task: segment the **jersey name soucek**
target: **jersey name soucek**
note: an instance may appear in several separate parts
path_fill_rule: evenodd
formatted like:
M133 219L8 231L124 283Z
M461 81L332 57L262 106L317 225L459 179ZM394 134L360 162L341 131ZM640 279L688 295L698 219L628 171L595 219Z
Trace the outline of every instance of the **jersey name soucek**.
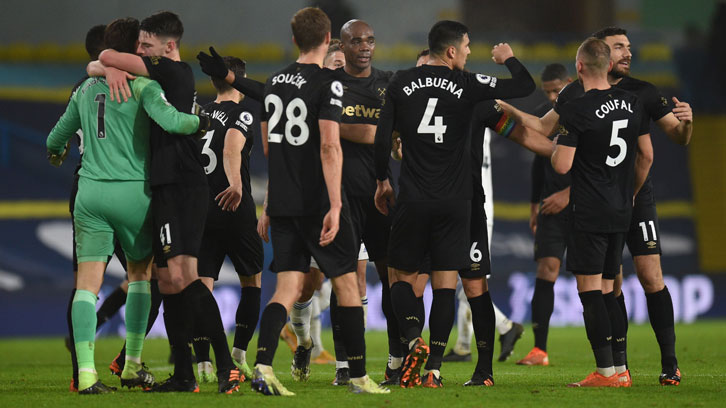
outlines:
M644 114L648 120L657 121L672 111L674 106L671 101L664 97L655 86L648 82L636 79L629 76L625 76L613 87L628 91L636 95L644 107ZM585 93L581 82L577 80L568 85L563 89L558 97L554 110L558 113L561 106L571 100L580 97ZM654 205L654 195L650 173L636 198L636 204Z
M372 68L371 75L363 78L354 77L346 73L342 67L334 71L336 79L342 82L344 91L341 124L360 124L377 125L380 115L381 108L389 81L393 73ZM376 190L374 148L372 144L362 144L349 141L344 138L344 133L341 128L341 144L344 157L342 183L348 196L373 196Z
M455 70L442 66L424 65L396 73L389 84L384 112L393 112L393 128L401 134L403 150L399 201L419 201L449 199L470 199L472 195L472 180L471 129L472 109L477 102L498 97L496 90L497 78Z
M571 174L572 179L571 194L572 209L576 230L609 233L627 231L630 223L634 183L634 164L639 136L648 133L649 123L642 104L635 94L616 88L612 88L605 90L590 90L581 97L565 104L560 109L560 126L558 130L558 144L576 148Z
M321 68L317 65L293 63L270 77L265 86L263 109L263 121L267 122L267 137L269 152L268 214L272 216L295 216L314 215L324 212L329 203L320 156L321 140L318 120L340 121L342 110L343 85L338 81L333 79L332 71Z

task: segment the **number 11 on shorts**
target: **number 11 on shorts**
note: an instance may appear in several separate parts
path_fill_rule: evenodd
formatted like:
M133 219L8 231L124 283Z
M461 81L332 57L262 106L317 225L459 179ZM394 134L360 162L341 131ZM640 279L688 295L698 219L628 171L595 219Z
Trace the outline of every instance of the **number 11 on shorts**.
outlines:
M648 241L648 233L645 220L643 221L638 224L641 228L643 233L643 237L644 241ZM656 230L655 231L654 220L649 220L648 223L652 232L653 237L652 239L653 241L657 241Z

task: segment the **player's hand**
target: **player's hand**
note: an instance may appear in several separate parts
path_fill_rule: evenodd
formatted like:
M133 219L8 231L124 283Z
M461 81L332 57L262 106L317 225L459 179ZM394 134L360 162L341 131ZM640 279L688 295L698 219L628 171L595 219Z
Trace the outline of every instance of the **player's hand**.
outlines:
M501 65L509 58L514 56L513 52L511 48L508 43L499 43L493 47L492 52L492 60L496 63Z
M536 235L537 223L537 218L539 205L537 204L531 204L531 209L530 213L529 226L531 230L533 235Z
M49 151L47 153L47 158L51 165L59 168L66 158L70 149L70 140L65 146L62 152L58 154L53 153Z
M554 193L548 197L544 199L542 203L541 210L542 214L549 215L553 215L558 213L562 211L569 203L569 198L570 194L569 189L564 189Z
M212 125L211 118L205 111L201 110L196 115L199 119L199 125L196 132L193 134L199 138L201 138L205 135L207 131L211 129Z
M676 105L672 111L676 118L682 121L691 122L693 119L693 114L692 109L689 104L685 102L681 102L675 97L671 98Z
M495 99L496 104L497 103L504 113L511 117L515 117L516 109L510 104L504 101L499 99Z
M241 202L242 194L242 185L237 185L235 186L231 185L216 196L214 200L218 201L218 205L225 211L236 211Z
M258 220L257 231L259 236L267 243L269 242L269 238L268 233L270 221L269 217L264 208Z
M319 242L320 246L324 247L330 244L335 238L339 230L339 221L341 208L337 207L332 207L327 213L324 218L323 222L323 226L321 230Z
M204 73L212 77L223 79L228 75L228 69L225 64L223 57L218 54L214 48L210 46L209 49L211 55L207 54L203 51L198 53L197 58Z
M105 74L109 89L109 93L111 101L116 101L121 104L121 96L126 103L132 95L128 82L128 80L136 79L136 76L124 71L111 67L105 67Z
M395 203L395 197L394 192L392 188L388 179L382 181L377 181L377 189L374 197L375 205L379 212L385 215L389 215L389 208L393 207Z

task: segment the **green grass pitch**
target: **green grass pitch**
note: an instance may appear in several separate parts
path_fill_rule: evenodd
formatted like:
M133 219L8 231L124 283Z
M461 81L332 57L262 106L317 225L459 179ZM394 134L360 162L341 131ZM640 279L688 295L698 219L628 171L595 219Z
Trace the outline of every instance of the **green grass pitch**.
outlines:
M629 389L569 389L564 384L582 379L594 369L594 361L583 328L552 328L549 338L550 367L527 367L515 365L515 361L525 355L533 345L532 329L527 330L515 349L514 355L505 363L494 363L496 385L490 388L461 386L471 375L475 363L446 363L441 369L445 387L441 389L393 389L390 395L379 396L350 394L345 388L330 386L335 367L313 365L309 383L293 383L289 373L291 353L284 343L280 343L275 362L276 374L289 389L297 393L295 397L266 397L252 392L248 383L242 384L240 393L233 395L217 395L216 384L202 384L200 394L147 394L137 390L122 390L110 395L80 396L68 391L71 369L68 354L61 338L13 339L0 339L0 407L194 407L322 407L327 406L356 408L365 406L388 407L540 407L697 407L726 406L726 359L723 346L726 338L726 321L704 321L693 324L677 326L677 349L683 380L679 387L661 387L657 381L660 370L659 349L649 325L630 326L628 355L634 386ZM367 337L369 375L378 382L382 379L387 355L387 345L385 332L368 332ZM164 379L172 368L167 364L168 344L162 338L146 341L143 359L159 379ZM119 386L119 382L106 368L123 341L118 338L103 338L96 345L97 368L101 379L109 385ZM323 335L328 350L332 350L331 333L326 331ZM252 340L250 351L255 349L256 339ZM452 332L451 346L456 338Z

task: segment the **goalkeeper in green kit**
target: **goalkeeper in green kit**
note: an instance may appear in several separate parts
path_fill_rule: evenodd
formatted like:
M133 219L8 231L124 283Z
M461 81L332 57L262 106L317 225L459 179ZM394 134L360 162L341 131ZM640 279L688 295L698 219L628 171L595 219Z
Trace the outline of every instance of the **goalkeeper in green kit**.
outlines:
M168 132L187 135L205 131L209 126L209 117L180 113L165 101L163 90L158 83L147 78L130 78L129 84L134 97L123 103L111 102L109 88L104 78L88 78L72 96L66 110L47 138L48 158L52 164L59 166L67 153L67 143L79 128L83 130L83 152L78 191L74 213L79 269L72 309L72 322L79 368L79 394L106 393L115 390L99 382L94 363L97 295L102 284L106 263L114 248L114 233L118 239L127 257L129 285L126 306L126 363L121 376L121 384L130 387L153 383L153 376L141 365L141 355L150 306L150 280L152 253L152 234L150 212L149 164L150 156L149 132L152 119ZM134 53L139 30L139 22L133 18L117 19L107 26L104 36L106 46L121 52Z

